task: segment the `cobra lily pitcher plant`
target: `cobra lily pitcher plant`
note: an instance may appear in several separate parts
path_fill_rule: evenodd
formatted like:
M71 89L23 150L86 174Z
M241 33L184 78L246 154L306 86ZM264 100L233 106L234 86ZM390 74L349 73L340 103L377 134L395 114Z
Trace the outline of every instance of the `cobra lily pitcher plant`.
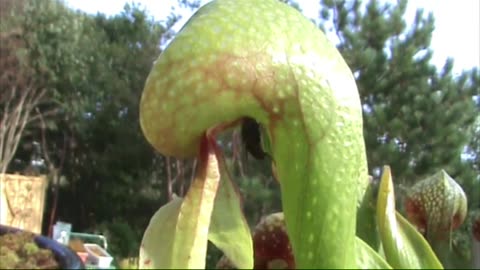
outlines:
M140 123L146 139L162 154L179 158L195 157L199 160L195 178L184 198L177 197L159 209L152 218L144 234L140 252L140 268L170 268L179 269L204 268L208 240L220 249L237 269L250 269L254 267L254 244L252 234L242 212L240 197L230 177L221 151L216 142L217 134L242 124L245 119L254 119L261 127L262 150L272 156L272 167L281 187L282 217L292 256L284 266L294 268L442 268L441 264L425 239L418 230L396 211L393 187L389 166L385 166L378 193L374 198L369 180L363 133L362 109L354 77L340 53L318 28L298 11L277 0L217 0L204 5L194 14L157 59L146 81L140 103Z

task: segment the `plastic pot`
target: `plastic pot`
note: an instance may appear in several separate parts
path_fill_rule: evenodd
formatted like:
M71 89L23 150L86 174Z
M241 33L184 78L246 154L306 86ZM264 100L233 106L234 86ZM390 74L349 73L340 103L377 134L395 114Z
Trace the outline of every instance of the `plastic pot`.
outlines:
M50 238L40 235L35 235L35 242L39 247L51 250L60 266L61 269L86 269L80 257L73 251L68 247ZM23 230L16 228L4 225L0 225L0 235L17 232L23 231Z

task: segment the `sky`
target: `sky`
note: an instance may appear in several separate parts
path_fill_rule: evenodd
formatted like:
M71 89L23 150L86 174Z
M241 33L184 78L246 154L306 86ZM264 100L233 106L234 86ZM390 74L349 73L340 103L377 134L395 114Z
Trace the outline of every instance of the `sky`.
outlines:
M432 63L438 67L442 67L448 57L454 58L454 73L480 66L480 0L410 0L408 6L405 17L407 23L412 22L417 9L421 8L428 12L433 12L435 19L435 29L432 35L432 40L431 47L434 53ZM89 13L95 14L99 12L109 15L113 15L122 12L124 4L132 0L65 0L67 5L75 9L79 9ZM134 2L139 3L148 10L149 14L157 20L161 20L165 19L173 8L182 15L182 20L173 28L178 30L187 20L193 12L176 7L177 0L135 0ZM311 18L318 18L318 4L319 0L297 0L301 7L305 16ZM208 2L208 0L203 0L202 4ZM386 1L394 2L393 0Z

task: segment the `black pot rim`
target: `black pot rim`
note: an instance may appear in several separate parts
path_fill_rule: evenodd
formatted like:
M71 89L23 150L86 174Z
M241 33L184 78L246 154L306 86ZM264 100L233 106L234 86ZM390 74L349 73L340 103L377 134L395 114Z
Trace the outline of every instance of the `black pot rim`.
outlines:
M72 250L68 247L52 239L35 233L35 241L39 247L49 249L54 253L55 259L59 262L60 268L65 269L86 269L80 257ZM4 225L0 225L0 235L8 233L26 231L21 229Z

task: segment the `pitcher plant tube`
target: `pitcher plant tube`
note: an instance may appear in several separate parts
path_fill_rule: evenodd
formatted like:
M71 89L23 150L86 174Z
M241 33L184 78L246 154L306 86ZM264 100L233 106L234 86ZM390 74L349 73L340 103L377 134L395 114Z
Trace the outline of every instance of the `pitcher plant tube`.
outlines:
M466 258L462 258L461 254L455 251L452 239L452 232L460 227L465 220L467 215L467 198L461 186L443 170L442 170L418 182L408 191L405 202L405 210L408 218L424 236L429 243L445 267L450 268L464 268L468 266Z
M140 103L140 124L147 140L162 154L180 158L197 157L199 161L196 176L184 198L175 198L156 212L145 231L140 250L140 268L204 268L208 240L216 245L237 268L248 269L254 267L254 256L251 232L243 216L240 196L228 173L223 156L216 142L216 136L221 132L240 125L250 118L259 124L260 142L261 150L257 154L271 157L273 169L281 188L282 205L286 229L297 268L442 268L424 238L402 217L395 212L392 184L389 170L386 166L377 202L371 203L363 130L362 109L354 77L346 63L335 47L315 25L296 10L277 0L219 0L210 2L199 9L179 32L155 62L146 82ZM364 232L368 228L378 230L380 234ZM370 226L358 226L359 222Z

